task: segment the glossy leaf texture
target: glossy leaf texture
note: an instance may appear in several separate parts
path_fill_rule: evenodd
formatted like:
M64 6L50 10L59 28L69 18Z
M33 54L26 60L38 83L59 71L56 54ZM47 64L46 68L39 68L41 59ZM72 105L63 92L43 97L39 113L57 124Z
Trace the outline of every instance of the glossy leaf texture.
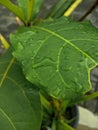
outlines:
M46 91L52 96L58 99L74 100L78 99L91 89L90 76L90 69L98 64L98 30L94 27L88 22L81 23L75 22L64 17L61 18L50 22L44 22L38 25L28 28L21 28L17 33L12 35L11 38L11 42L14 49L13 55L21 62L23 69L25 75L28 80L42 89Z
M23 75L20 67L11 54L13 52L9 49L4 55L0 57L0 130L35 130L40 130L41 118L41 106L39 96L39 92L35 89L33 85L26 80Z
M18 2L19 8L20 6L23 11L25 15L25 18L27 22L30 22L30 20L34 19L39 11L40 9L41 3L42 5L43 0L18 0Z

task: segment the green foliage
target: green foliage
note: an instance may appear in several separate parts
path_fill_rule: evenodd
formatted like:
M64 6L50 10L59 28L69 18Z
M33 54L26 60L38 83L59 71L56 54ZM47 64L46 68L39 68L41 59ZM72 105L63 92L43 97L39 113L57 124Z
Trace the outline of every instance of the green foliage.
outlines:
M31 22L32 19L33 21L36 17L38 12L39 12L41 4L43 3L43 0L17 0L18 4L18 6L12 3L11 0L0 0L0 4L1 4L11 11L12 12L17 16L21 19L19 20L23 20L22 21L27 27Z
M46 91L52 96L58 99L75 100L80 98L83 94L87 92L91 89L90 78L90 69L98 64L98 54L97 50L98 46L97 42L98 38L97 34L98 30L92 26L88 23L80 23L74 22L63 17L62 19L56 20L52 22L42 23L38 25L28 28L22 28L15 34L11 36L11 39L12 45L14 49L14 56L21 62L23 69L25 75L28 80L42 89ZM28 63L28 65L25 64Z
M22 73L21 69L19 65L12 56L11 54L12 52L10 48L4 55L0 57L0 129L5 130L38 130L40 129L41 119L41 106L39 96L39 92L36 90L34 86L27 81L25 79Z
M40 0L18 0L18 4L21 9L23 10L25 17L26 23L28 23L35 18L37 14L39 11L41 5L43 1L43 0L38 1Z
M33 12L32 19L35 18L39 11L41 4L42 6L43 0L34 0L34 8Z
M65 119L66 109L67 107L79 102L82 101L97 97L98 96L98 92L94 93L88 96L84 94L90 90L91 90L90 75L90 70L98 64L98 29L94 28L89 22L78 23L63 17L55 20L51 19L51 21L46 19L41 21L37 19L37 15L40 9L43 0L17 0L18 5L16 5L9 0L0 0L0 4L1 4L7 8L17 16L18 16L25 26L31 26L29 27L20 27L18 31L11 35L10 39L13 49L13 57L11 47L4 55L0 57L0 129L5 130L41 130L41 123L45 122L45 125L51 126L52 130L74 130L67 124L69 119ZM51 9L50 13L45 15L49 17L56 18L60 17L69 6L75 0L64 0L58 1L55 6ZM6 44L4 39L4 44ZM50 117L52 114L52 119ZM69 122L73 120L72 118ZM43 108L42 110L41 105ZM44 119L43 121L42 116Z
M50 11L47 16L50 17L54 18L58 18L62 16L63 16L64 13L68 8L75 0L58 0L57 4L54 5Z
M21 8L12 3L10 0L0 0L0 4L1 4L11 11L12 12L17 16L24 22L25 22L25 19L24 14Z

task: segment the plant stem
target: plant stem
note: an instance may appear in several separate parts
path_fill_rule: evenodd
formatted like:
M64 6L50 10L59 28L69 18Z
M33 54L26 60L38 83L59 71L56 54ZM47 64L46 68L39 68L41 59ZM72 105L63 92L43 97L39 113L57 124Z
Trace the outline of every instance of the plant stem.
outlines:
M69 9L67 8L71 8L70 7L74 2L76 0L70 0L68 1L69 0L65 1L65 2L60 8L57 13L56 12L55 18L59 18L59 17L63 16L65 11Z
M70 15L76 8L83 0L76 0L70 7L64 14L64 16L69 17L67 16L71 16Z
M4 37L0 34L0 39L5 49L8 49L9 48L9 44Z
M98 97L98 92L95 92L89 95L84 96L82 100L83 101L87 101L92 99Z
M78 21L82 21L94 10L98 4L98 0L96 0L94 4L87 12L87 13L82 16Z
M74 130L74 129L63 121L64 120L59 120L58 123L59 128L60 126L60 130L62 128L64 130ZM58 130L59 130L59 129L58 128Z
M46 109L49 114L53 113L52 112L52 109L50 103L51 102L47 102L49 101L40 93L40 97L42 106Z
M33 9L35 0L28 0L28 4L27 8L28 6L27 11L27 24L29 24L31 20L32 14Z
M51 125L51 130L56 130L56 125L57 127L56 122L56 121L57 120L53 119L52 126Z
M14 4L9 0L0 0L0 4L1 4L11 11L12 12L17 16L25 23L25 19L24 14L21 8L20 8Z
M98 97L98 92L95 92L89 95L86 95L79 100L75 102L71 103L70 104L71 107L73 105L79 103L93 99Z
M65 0L58 0L56 4L55 4L47 15L46 18L49 17L55 18L59 18L60 17L64 14L65 10L69 9L67 8L76 0L69 0L71 1Z

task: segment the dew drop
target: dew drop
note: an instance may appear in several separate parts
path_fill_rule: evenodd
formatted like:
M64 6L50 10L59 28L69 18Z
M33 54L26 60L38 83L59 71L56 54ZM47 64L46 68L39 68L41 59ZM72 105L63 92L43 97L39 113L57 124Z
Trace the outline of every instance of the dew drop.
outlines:
M72 70L72 66L68 67L62 67L61 70L64 71L68 71Z
M22 65L25 65L25 61L22 61Z
M18 45L18 49L23 50L23 46L22 43L19 42Z
M95 56L98 56L98 50L96 53L95 51Z
M31 60L34 60L34 57L31 57Z
M67 19L66 18L66 23L68 23L68 24L72 22L71 20Z
M95 48L94 44L93 46L92 44L92 48Z
M37 55L36 58L37 59L39 59L41 57Z
M36 77L38 76L33 76L34 79L38 78Z
M81 32L84 34L86 34L86 32Z
M81 92L82 86L80 85L78 85L78 88L76 90L77 93Z
M82 87L77 78L76 79L75 77L73 82L76 88L75 89L75 90L77 93L81 91Z
M77 74L78 78L79 77L81 76L81 72L79 71Z
M81 60L78 64L80 66L84 66L85 64L85 60Z
M56 88L55 92L54 90L56 96L58 96L60 92L60 87L57 83Z
M26 76L26 79L29 80L29 77Z
M71 58L69 57L65 57L65 60L69 60Z

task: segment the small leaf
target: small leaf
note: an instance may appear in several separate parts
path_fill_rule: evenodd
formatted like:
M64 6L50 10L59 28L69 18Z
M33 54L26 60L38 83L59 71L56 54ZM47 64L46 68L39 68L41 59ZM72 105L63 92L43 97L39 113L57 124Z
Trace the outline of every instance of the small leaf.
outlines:
M56 1L58 2L54 5L50 11L50 14L49 12L48 17L52 16L50 17L54 18L58 18L62 16L63 14L64 16L64 12L71 6L69 5L72 5L75 0L69 0L71 1L65 0L59 0L61 1Z
M25 76L31 82L35 84L42 89L43 89L49 93L53 97L61 99L74 100L78 99L91 89L90 76L90 69L98 64L98 30L89 23L90 22L78 23L70 20L64 17L61 18L52 22L44 22L36 26L35 26L28 28L22 28L15 34L11 36L11 41L14 48L14 56L21 62Z
M20 8L14 4L9 0L5 0L4 2L4 0L0 0L0 4L7 8L8 9L17 16L25 23L25 19L24 14L21 8Z
M39 11L41 5L43 1L44 0L18 0L18 4L19 6L23 11L25 15L26 22L28 23L33 19L34 19L37 14Z
M32 18L33 20L38 13L43 2L43 0L35 0L34 3L34 9L32 14Z
M41 107L39 97L39 92L35 89L34 89L33 85L26 81L21 71L21 69L18 64L15 60L11 55L11 50L8 50L7 53L0 57L0 130L36 130L34 129L38 130L40 129L41 119L41 112L40 114Z
M62 120L58 120L58 129L62 130L60 129L65 130L74 130L74 128L73 128Z
M25 17L26 21L24 22L28 22L29 19L30 21L32 11L33 9L34 4L34 0L18 0L18 3L19 7L23 10Z

